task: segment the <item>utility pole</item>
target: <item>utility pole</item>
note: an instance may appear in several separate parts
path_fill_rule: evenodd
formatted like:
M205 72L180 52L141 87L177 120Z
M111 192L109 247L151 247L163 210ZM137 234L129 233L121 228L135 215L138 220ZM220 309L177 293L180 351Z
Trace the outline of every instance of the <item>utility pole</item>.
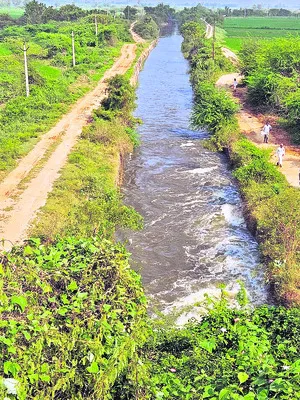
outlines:
M216 33L216 21L214 17L213 28L213 35L212 50L212 58L214 62L215 60L215 49Z
M29 87L28 69L27 60L27 51L29 47L26 47L26 42L24 41L23 49L24 55L24 63L25 77L26 93L26 97L29 97L30 92Z
M97 38L98 36L98 26L97 21L97 17L95 14L95 34Z
M75 44L74 37L74 33L72 30L72 54L73 66L74 68L76 64L75 53Z

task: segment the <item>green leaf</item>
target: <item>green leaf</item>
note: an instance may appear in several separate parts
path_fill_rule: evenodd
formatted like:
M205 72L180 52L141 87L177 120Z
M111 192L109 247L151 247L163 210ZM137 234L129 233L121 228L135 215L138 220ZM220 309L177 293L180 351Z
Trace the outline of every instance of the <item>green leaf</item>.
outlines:
M9 361L5 361L7 362L4 362L4 373L8 375L11 374L14 378L17 375L21 368L19 364L14 362Z
M210 353L212 353L212 352L216 347L216 342L213 338L211 341L207 341L209 340L199 342L199 346L206 350Z
M24 331L22 332L26 340L30 340L31 338L31 336L29 332L28 331Z
M253 392L249 392L248 394L243 397L243 399L248 400L254 400L255 398L255 394Z
M12 295L11 302L14 306L15 304L19 306L23 313L27 305L27 299L23 296L18 296L14 295L13 297Z
M73 291L77 290L78 289L78 285L77 285L76 281L72 281L67 287L68 290Z
M203 396L202 394L203 399L212 397L214 393L214 389L211 385L207 385L206 387L205 385Z
M99 372L99 367L97 362L93 361L89 367L87 367L87 371L91 373L95 373L94 374Z
M249 376L248 374L244 372L240 372L239 374L238 372L238 377L240 384L242 384L248 380Z
M24 256L26 256L34 254L34 253L33 249L29 246L26 246L24 249Z
M282 378L279 378L277 379L273 382L271 383L270 387L270 391L279 392L280 392L285 389L284 380L283 382Z
M41 381L46 382L50 382L50 376L46 374L44 374L40 375L40 377Z
M219 400L225 400L230 399L230 390L225 388L221 390L219 394Z

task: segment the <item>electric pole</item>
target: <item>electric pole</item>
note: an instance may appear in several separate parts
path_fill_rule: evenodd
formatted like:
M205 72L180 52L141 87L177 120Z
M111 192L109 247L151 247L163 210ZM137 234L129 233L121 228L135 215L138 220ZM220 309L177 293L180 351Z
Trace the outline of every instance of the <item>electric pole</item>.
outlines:
M215 49L216 33L216 21L214 17L213 28L213 35L212 50L212 58L214 62L215 60Z
M74 33L72 30L72 54L73 66L74 68L76 64L75 53L75 44L74 37Z
M27 51L29 47L26 47L26 42L24 41L23 51L24 53L24 65L25 77L26 93L26 97L29 97L30 92L29 87L28 69L27 60Z
M97 38L98 36L98 26L97 21L97 17L95 14L95 34Z

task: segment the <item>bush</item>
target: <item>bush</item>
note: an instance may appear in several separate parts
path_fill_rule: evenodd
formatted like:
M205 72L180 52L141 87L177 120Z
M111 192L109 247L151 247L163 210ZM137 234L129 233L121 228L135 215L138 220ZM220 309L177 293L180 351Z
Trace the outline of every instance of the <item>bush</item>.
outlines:
M233 101L225 91L216 88L213 83L207 82L200 82L195 88L195 103L192 115L192 123L195 128L206 128L212 132L216 132L221 126L231 120L238 109L238 105Z
M290 79L291 78L284 77L277 73L271 71L265 70L263 71L256 71L255 74L249 76L246 81L248 88L247 96L250 103L256 106L270 106L274 107L279 111L283 104L285 96L289 93L295 91L297 86L296 82Z
M134 26L134 30L138 35L147 40L152 40L158 38L159 34L159 30L158 26L151 16L147 15L146 15L136 22Z
M76 239L69 237L47 246L40 244L39 240L31 240L24 248L14 248L12 253L2 258L1 277L1 300L0 345L1 351L0 374L1 378L0 393L1 399L8 396L4 383L11 379L18 394L18 400L59 398L64 399L111 398L110 389L118 377L132 361L134 353L146 340L148 333L145 299L138 276L128 266L128 255L123 246L94 238L86 239ZM17 398L9 394L8 398Z
M262 306L251 311L229 308L224 296L220 302L214 302L210 299L207 308L209 313L201 318L201 322L195 321L191 322L180 329L172 328L156 329L155 333L145 346L143 350L143 362L148 366L149 376L140 383L140 387L149 388L150 393L142 398L151 399L189 399L193 400L212 399L236 400L243 399L297 399L300 388L298 377L300 364L299 359L299 339L300 313L299 309L286 310L282 307L272 307ZM128 379L122 382L121 400L133 398L136 388Z

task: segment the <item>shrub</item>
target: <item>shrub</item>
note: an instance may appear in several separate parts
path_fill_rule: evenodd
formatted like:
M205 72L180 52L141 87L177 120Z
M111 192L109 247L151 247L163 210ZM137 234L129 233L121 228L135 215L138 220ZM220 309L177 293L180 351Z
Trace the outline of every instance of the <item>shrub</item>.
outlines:
M152 40L158 38L159 33L159 29L157 24L156 23L150 15L146 15L143 17L135 23L134 27L134 31L143 38L147 40Z
M0 393L1 399L8 396L2 380L10 379L14 382L19 400L60 398L64 399L111 398L110 389L120 374L132 361L134 353L146 340L148 333L145 299L138 276L128 266L128 255L123 246L95 238L85 239L76 239L69 237L46 246L41 244L39 240L30 240L24 248L14 248L11 254L2 257L0 296L1 300L0 345L1 351L0 374L1 378Z
M181 328L157 328L154 334L143 349L143 361L148 367L149 375L138 387L149 388L150 394L142 398L151 399L189 399L193 400L212 399L236 400L243 399L255 399L264 400L276 398L287 399L297 399L300 388L298 377L300 364L299 359L299 339L300 313L299 309L286 310L282 307L272 307L262 306L250 311L243 309L235 309L229 308L224 298L219 302L214 302L210 299L207 315L202 316L201 321L193 321ZM136 388L129 380L122 380L123 391L119 390L121 400L133 398Z
M192 115L192 122L194 127L199 128L206 128L212 132L216 132L218 128L230 121L238 109L238 105L233 101L225 91L215 88L214 84L209 82L200 82L195 88L195 103Z

